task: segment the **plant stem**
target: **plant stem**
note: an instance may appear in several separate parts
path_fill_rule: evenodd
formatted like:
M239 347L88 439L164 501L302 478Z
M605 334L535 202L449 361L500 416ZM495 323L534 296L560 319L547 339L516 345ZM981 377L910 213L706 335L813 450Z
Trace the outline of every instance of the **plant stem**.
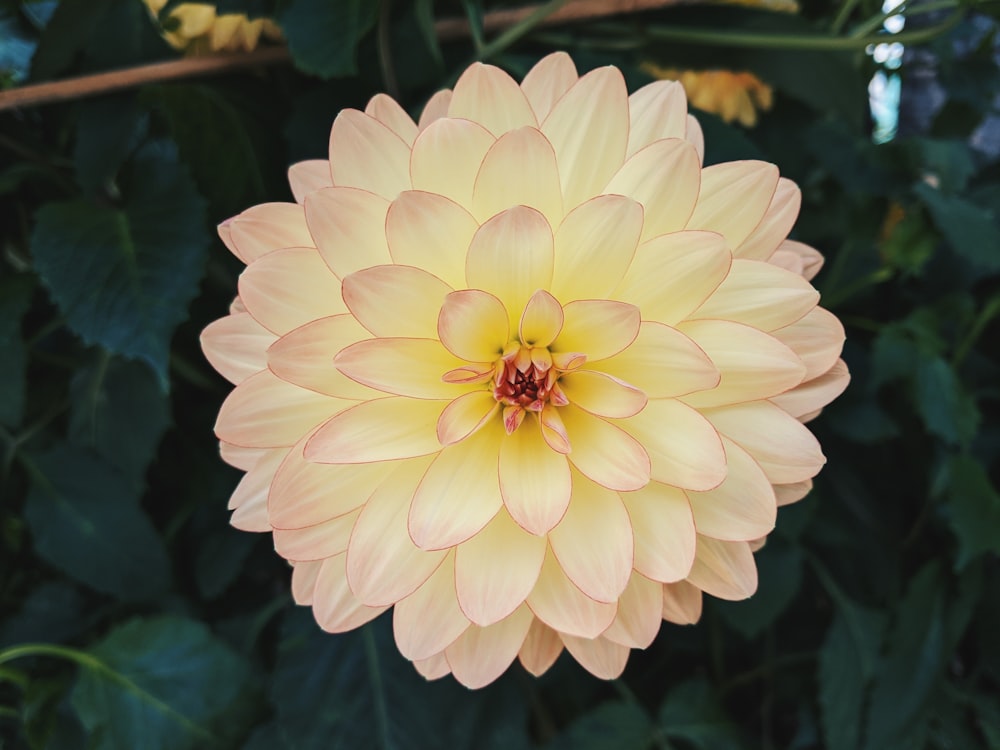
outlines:
M481 60L488 59L505 50L524 36L545 19L560 9L569 0L550 0L550 2L541 5L524 18L513 25L491 42L486 44L478 50L477 58Z
M838 34L842 29L844 25L857 5L860 0L845 0L831 25L830 30L832 34Z

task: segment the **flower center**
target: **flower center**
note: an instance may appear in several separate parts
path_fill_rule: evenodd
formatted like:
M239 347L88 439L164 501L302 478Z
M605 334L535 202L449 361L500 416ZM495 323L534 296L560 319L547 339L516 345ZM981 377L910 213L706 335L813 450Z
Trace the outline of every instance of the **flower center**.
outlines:
M548 403L554 406L565 406L569 401L557 383L562 369L554 365L552 356L547 348L534 348L521 345L516 350L506 355L496 362L493 377L493 395L498 402L504 405L503 416L506 431L509 435L522 423L527 412L541 412Z

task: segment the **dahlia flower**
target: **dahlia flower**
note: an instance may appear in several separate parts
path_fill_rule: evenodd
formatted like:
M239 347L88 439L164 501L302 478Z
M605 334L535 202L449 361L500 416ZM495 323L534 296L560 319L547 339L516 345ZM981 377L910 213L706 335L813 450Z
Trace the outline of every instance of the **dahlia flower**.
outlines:
M567 54L555 53L538 62L520 85L497 67L474 63L454 86L431 97L417 124L385 94L373 97L365 111L345 110L333 124L328 159L298 163L288 173L296 202L258 205L220 225L223 242L246 264L229 314L208 326L201 337L206 357L236 387L221 407L216 427L224 460L247 472L230 501L236 528L272 533L276 551L293 564L291 587L297 603L311 605L320 626L331 633L354 629L390 608L398 650L429 680L449 673L471 688L496 679L517 658L533 675L545 672L564 648L592 674L608 679L621 673L631 649L649 646L663 621L695 623L704 593L732 601L749 597L758 583L752 550L774 525L777 506L804 497L825 459L804 422L837 395L849 379L839 355L845 334L808 281L823 260L815 250L786 238L799 210L800 191L771 164L749 160L702 168L702 135L678 83L658 81L629 95L619 69L604 66L580 77Z
M646 63L641 67L656 78L678 81L684 87L688 101L693 107L720 116L727 124L736 121L746 127L754 127L758 120L758 111L768 111L773 105L773 89L752 73L721 70L697 71L662 68L652 63Z
M218 14L215 6L210 3L180 3L170 11L168 28L164 29L163 34L168 43L176 49L195 54L224 51L235 52L240 50L249 52L255 49L261 36L273 40L282 40L281 31L272 20L260 18L251 20L244 14ZM168 0L144 0L152 15L156 18L165 6Z

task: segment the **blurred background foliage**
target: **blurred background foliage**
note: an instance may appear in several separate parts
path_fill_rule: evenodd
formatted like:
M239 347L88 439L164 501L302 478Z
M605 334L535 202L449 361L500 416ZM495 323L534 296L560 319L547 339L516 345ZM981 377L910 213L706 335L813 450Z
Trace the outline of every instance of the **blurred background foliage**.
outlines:
M5 748L353 748L794 749L1000 748L1000 218L1000 89L997 4L944 0L880 5L878 0L771 0L679 5L568 24L535 25L558 1L503 32L482 28L501 4L485 0L218 0L218 11L277 20L293 60L0 112L0 744ZM777 529L759 555L760 593L745 603L710 602L697 627L665 626L648 652L634 653L620 681L600 683L564 656L541 680L530 679L517 664L485 691L467 692L449 678L427 685L396 652L386 618L341 637L323 634L288 595L289 567L271 550L271 540L229 528L226 502L240 475L219 460L211 425L229 386L201 359L196 337L232 300L240 265L214 236L213 225L257 202L291 200L284 169L299 159L324 157L334 114L386 89L413 112L475 58L488 59L520 77L536 59L557 48L569 50L581 71L608 63L620 66L633 89L661 70L753 73L753 128L732 111L695 111L706 133L708 162L764 157L801 185L805 201L793 236L822 250L828 261L816 281L825 305L844 319L853 384L812 426L830 459L809 498L780 512ZM0 89L177 58L141 0L4 0L0 5ZM466 18L465 31L439 39L434 23ZM176 29L170 0L158 15L164 29Z

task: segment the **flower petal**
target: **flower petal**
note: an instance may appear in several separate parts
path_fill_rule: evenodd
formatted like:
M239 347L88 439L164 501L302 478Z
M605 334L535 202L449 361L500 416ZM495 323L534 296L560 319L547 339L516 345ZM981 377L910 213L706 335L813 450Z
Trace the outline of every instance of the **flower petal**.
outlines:
M586 638L594 638L604 631L615 618L617 607L615 603L598 602L587 596L569 580L550 549L546 555L538 580L527 601L530 608L540 620L557 631Z
M817 274L824 264L824 257L815 249L798 241L786 240L780 244L775 252L767 261L791 271L810 281Z
M563 644L556 631L546 625L536 618L534 618L518 655L521 664L532 675L538 677L547 671L554 663L563 649Z
M533 420L529 420L501 442L499 454L499 478L504 505L515 521L531 534L543 535L556 526L562 518L570 501L572 484L569 466L565 456L548 448Z
M277 529L273 532L274 550L287 560L297 562L320 561L347 551L351 533L360 511L356 511L330 519L310 527L289 530Z
M489 131L477 123L461 119L444 118L435 121L424 129L414 142L410 164L413 189L442 195L467 208L471 206L474 183L483 159L495 139ZM448 168L441 168L446 163Z
M594 482L611 490L636 490L648 483L650 476L650 459L642 444L626 431L607 421L574 406L570 405L559 409L572 449L568 456L571 463L582 473Z
M569 653L589 672L599 678L607 680L617 679L624 671L630 651L628 647L613 642L603 637L590 639L577 637L560 632L560 636Z
M315 586L322 564L318 561L294 563L291 579L291 588L294 602L300 606L312 604Z
M334 274L341 278L358 270L391 262L385 233L386 216L390 204L385 198L368 191L346 187L330 187L310 194L305 201L306 219L321 256Z
M641 574L653 580L664 583L677 581L686 577L694 560L696 535L692 512L686 494L679 489L657 482L653 482L637 492L622 493L621 497L629 514L634 534L634 568Z
M519 325L519 338L524 346L535 347L546 347L550 345L562 328L564 317L562 306L549 292L540 289L533 294L524 309Z
M310 193L333 185L329 161L325 159L306 160L291 165L288 170L288 177L292 193L297 203L301 205Z
M353 380L385 393L422 399L454 399L472 386L446 382L441 378L443 374L464 364L463 360L454 356L436 339L398 338L378 338L359 342L341 350L334 358L334 364L339 371Z
M444 196L421 191L405 191L390 206L386 217L384 234L387 239L390 255L395 263L420 268L441 279L453 288L460 288L465 286L465 260L470 242L478 227L477 223L464 208Z
M505 133L490 148L483 160L473 188L472 212L478 221L483 222L512 206L523 205L538 209L554 227L562 219L563 209L558 170L554 151L545 136L535 127L521 127Z
M627 647L644 649L651 645L659 631L662 620L663 599L662 584L653 581L637 573L633 573L619 600L616 618L609 628L602 634L603 638Z
M437 324L437 335L445 347L456 356L469 362L494 362L502 356L510 338L510 324L508 312L502 301L490 293L475 289L469 289L448 294L440 308Z
M635 339L638 334L640 323L640 310L633 305L609 300L578 300L565 305L563 328L551 346L553 353L566 353L577 352L585 354L588 362L598 361L611 357L627 348Z
M675 583L663 585L663 619L679 625L695 624L699 621L702 612L703 598L701 589L686 581L679 581Z
M527 606L523 606L503 620L487 627L471 626L445 650L446 658L457 681L469 689L478 689L494 681L507 669L516 657L523 643L534 618Z
M266 349L277 339L274 335L262 326L249 313L240 313L222 317L209 324L201 333L200 340L202 350L206 358L217 371L233 384L238 384L247 378L267 367Z
M421 113L418 123L418 129L421 131L425 130L430 124L442 118L447 117L448 109L451 103L452 93L452 89L443 89L434 93L425 105Z
M334 185L359 188L379 195L388 200L393 200L400 192L411 188L409 169L410 149L406 142L383 123L357 110L349 109L340 112L334 122L331 133L329 154Z
M240 259L249 264L266 254L278 249L293 247L313 247L314 243L306 223L302 206L294 203L267 203L252 207L220 226L220 236L225 225L229 240L227 245Z
M442 652L426 659L413 661L413 666L422 677L429 681L439 679L451 673L451 669L443 652Z
M527 99L519 86L507 73L492 65L473 63L461 76L455 85L448 113L449 118L464 118L480 124L497 137L511 130L524 126L537 126L537 122Z
M630 123L627 154L628 158L653 142L663 139L684 139L687 127L687 100L683 86L675 81L659 80L646 85L639 89L629 96L629 107Z
M499 409L499 404L489 391L475 390L459 397L447 405L440 415L436 427L437 438L442 446L451 446L464 440L485 426L491 418L495 416Z
M605 373L588 370L580 370L567 374L560 379L560 386L570 402L592 414L603 417L618 418L630 417L642 410L648 401L645 393L625 382Z
M249 471L266 455L271 452L268 448L249 448L220 441L219 447L222 460L228 464L243 471Z
M374 118L394 132L406 145L411 146L417 134L417 126L401 106L391 97L380 92L370 99L364 113Z
M227 509L236 509L246 505L266 504L268 492L277 469L288 453L283 447L275 449L264 449L240 480L227 505Z
M429 658L443 651L463 633L470 625L458 606L454 581L454 554L449 554L423 585L412 594L395 605L393 613L393 625L396 645L403 656L412 661Z
M527 98L538 121L542 122L549 113L556 102L575 84L579 77L573 60L566 52L558 51L550 54L543 58L531 68L522 81L521 88Z
M794 417L801 419L830 403L844 391L850 382L850 375L843 360L839 360L828 372L770 400Z
M397 337L436 338L438 314L445 296L451 292L451 288L441 280L421 269L408 266L385 265L362 270L345 277L343 285L343 299L350 311L365 328L380 337Z
M736 257L760 260L769 259L791 230L799 213L801 202L801 191L794 182L786 178L780 178L769 206L760 222L733 252Z
M687 120L687 127L685 135L686 140L694 145L698 154L700 163L704 161L705 147L705 143L703 131L701 126L697 119L692 115L688 113Z
M697 205L688 223L688 229L704 229L722 234L731 248L737 248L759 224L772 200L779 180L778 169L772 164L760 161L747 160L721 163L702 169L701 184Z
M807 496L813 487L812 479L788 484L778 484L773 486L779 507L797 502Z
M696 559L687 580L710 595L726 600L737 601L745 599L753 595L757 589L758 579L756 565L748 544L744 542L723 541L700 535L698 537Z
M345 572L345 553L323 560L314 588L312 600L314 616L322 629L331 633L347 632L356 628L373 619L386 610L386 607L373 608L365 606L355 598L348 587Z
M804 380L811 380L829 371L837 361L842 350L845 337L844 328L837 317L823 308L816 307L792 324L773 331L771 335L792 349L801 360L806 368Z

